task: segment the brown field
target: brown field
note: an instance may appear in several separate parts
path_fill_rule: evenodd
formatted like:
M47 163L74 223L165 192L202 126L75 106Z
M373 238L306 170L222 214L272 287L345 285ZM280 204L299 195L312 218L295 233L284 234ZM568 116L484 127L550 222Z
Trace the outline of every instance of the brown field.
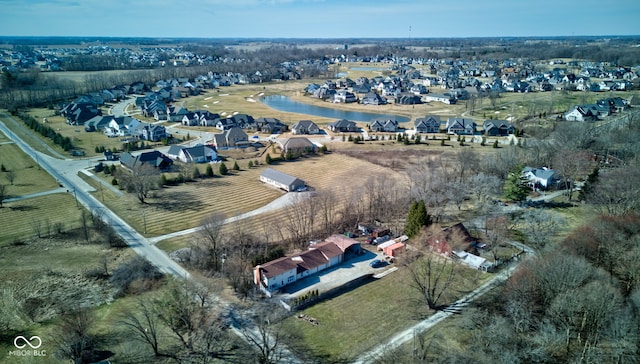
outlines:
M105 204L140 232L144 232L144 223L146 218L147 236L156 236L199 226L202 218L211 213L221 213L228 217L251 211L267 204L284 193L261 183L258 178L265 166L262 166L239 171L230 176L218 177L165 188L158 192L158 197L149 199L147 204L140 204L132 194L126 194L122 197L115 196L110 190L104 189L94 192L94 196L100 200L104 194ZM356 189L362 186L369 177L386 173L395 174L391 171L359 159L336 153L326 155L302 158L293 162L281 162L270 167L295 176L304 180L315 190L334 190L339 192L341 197L345 198ZM282 220L282 211L276 211L240 221L243 230L262 232ZM180 237L161 243L161 247L173 249L184 246L189 242L190 237ZM229 225L227 229L235 229L235 225ZM204 165L199 168L204 171ZM89 183L96 184L89 179Z

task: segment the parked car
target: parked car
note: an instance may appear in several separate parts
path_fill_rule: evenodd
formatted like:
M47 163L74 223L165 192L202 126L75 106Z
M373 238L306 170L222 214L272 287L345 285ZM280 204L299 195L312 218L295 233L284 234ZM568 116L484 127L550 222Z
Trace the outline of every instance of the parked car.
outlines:
M376 259L372 261L368 264L373 268L379 268L384 266L388 264L385 261L377 259Z

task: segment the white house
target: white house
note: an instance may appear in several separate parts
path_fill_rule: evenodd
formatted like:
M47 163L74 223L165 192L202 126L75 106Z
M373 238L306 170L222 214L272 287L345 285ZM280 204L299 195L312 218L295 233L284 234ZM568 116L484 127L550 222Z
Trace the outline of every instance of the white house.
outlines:
M305 187L306 183L302 180L271 168L266 168L260 176L260 181L274 186L278 188L282 189L288 192L297 190Z
M545 167L539 168L524 167L522 174L524 178L528 180L529 185L533 187L538 186L546 189L559 179L557 173L553 170Z

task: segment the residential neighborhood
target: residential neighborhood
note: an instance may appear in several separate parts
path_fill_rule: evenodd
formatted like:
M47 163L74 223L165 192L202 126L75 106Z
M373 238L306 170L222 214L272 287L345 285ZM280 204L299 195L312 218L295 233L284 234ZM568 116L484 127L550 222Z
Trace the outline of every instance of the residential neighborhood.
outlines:
M632 36L422 38L419 24L410 24L408 38L299 39L237 38L3 37L0 58L0 220L7 228L0 231L1 328L13 336L0 343L0 362L27 353L40 340L48 359L86 363L129 362L356 363L523 362L560 363L613 361L635 362L638 278L633 274L638 254L637 141L640 134L640 40ZM373 34L390 25L368 11L350 20L349 27L363 17L378 25L362 31ZM166 3L144 8L147 17L165 21ZM182 14L176 11L167 29L187 32ZM237 18L237 31L251 26L251 12ZM326 33L335 28L335 16L323 18ZM216 29L229 32L219 16ZM292 9L286 1L268 6ZM328 6L309 1L296 6ZM204 9L199 18L212 20Z

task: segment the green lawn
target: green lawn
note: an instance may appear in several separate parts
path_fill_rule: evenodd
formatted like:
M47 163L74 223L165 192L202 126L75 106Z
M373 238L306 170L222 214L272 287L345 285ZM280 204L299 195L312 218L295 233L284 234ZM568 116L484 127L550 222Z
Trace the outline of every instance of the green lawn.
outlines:
M4 166L6 172L0 172L0 184L8 185L8 197L12 197L50 190L58 187L56 180L46 172L38 167L35 161L25 154L14 144L0 144L0 165ZM14 173L15 177L13 184L10 184L8 173Z
M57 223L63 224L64 232L80 226L80 212L72 195L64 193L50 195L27 199L20 201L4 203L4 207L0 210L0 224L3 228L0 231L0 246L9 244L16 239L21 239L36 236L36 226L40 225L41 233L46 234L47 226L52 226Z
M284 325L289 331L297 334L296 340L299 351L310 355L322 362L349 362L373 347L382 344L401 331L406 329L431 313L417 299L416 293L410 285L410 276L407 269L401 267L399 270L379 279L295 313L295 315L285 320ZM446 298L447 302L452 302L492 277L474 270L463 268L458 278L457 289L451 292L451 296ZM297 314L305 314L319 321L319 325L315 326L303 320L297 318Z

